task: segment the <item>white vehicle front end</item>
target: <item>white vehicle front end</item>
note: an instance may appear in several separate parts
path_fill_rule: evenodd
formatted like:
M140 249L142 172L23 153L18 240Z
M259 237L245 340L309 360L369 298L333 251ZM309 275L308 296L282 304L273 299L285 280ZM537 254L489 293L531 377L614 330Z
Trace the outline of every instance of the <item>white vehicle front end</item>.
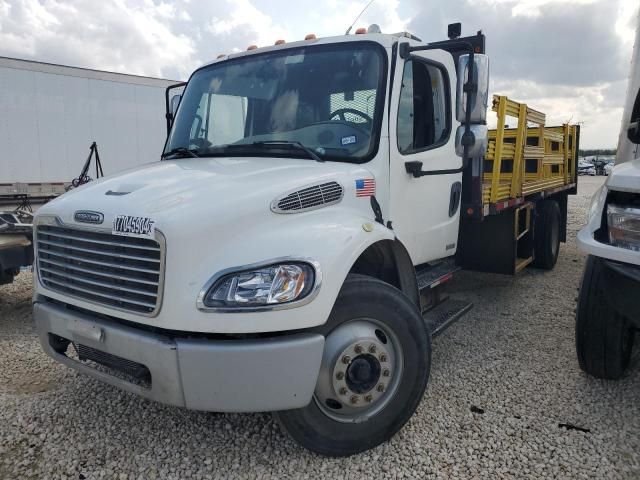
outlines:
M640 23L637 32L628 91L617 152L616 164L609 172L605 184L594 196L589 210L588 223L577 235L578 247L589 255L582 280L576 318L576 347L581 368L590 374L601 378L616 379L621 377L630 363L635 333L640 327L640 302L637 297L640 290L640 69Z
M356 180L372 174L358 165L334 164L318 165L307 160L216 158L167 161L81 188L40 209L36 223L37 266L36 295L36 321L48 324L40 327L43 343L51 355L50 333L148 366L153 381L148 389L113 377L101 379L157 400L194 409L224 411L275 410L304 406L310 401L323 349L324 337L310 333L281 334L307 329L325 323L342 283L355 259L373 241L394 238L388 230L371 221L369 199L355 197ZM74 265L73 250L104 245L94 242L117 242L127 249L105 245L105 252L123 251L125 255L146 258L146 250L134 247L143 239L111 234L114 217L125 214L154 220L154 231L148 236L158 244L157 262L129 260L125 265L130 268L158 269L157 296L128 293L143 288L142 283L109 280L83 263ZM273 265L304 265L303 298L281 304L212 306L207 304L206 295L220 277L237 272L255 271ZM336 185L340 203L295 214L281 214L270 211L272 202L311 185ZM99 212L104 216L99 226L80 222L75 212ZM83 319L88 315L98 315L100 327L90 327ZM97 262L112 263L106 256L93 254ZM224 173L233 169L235 181ZM64 241L68 247L63 249L56 246ZM114 324L111 316L124 324ZM105 284L109 297L103 297ZM216 335L225 337L216 343ZM100 233L84 235L83 231Z

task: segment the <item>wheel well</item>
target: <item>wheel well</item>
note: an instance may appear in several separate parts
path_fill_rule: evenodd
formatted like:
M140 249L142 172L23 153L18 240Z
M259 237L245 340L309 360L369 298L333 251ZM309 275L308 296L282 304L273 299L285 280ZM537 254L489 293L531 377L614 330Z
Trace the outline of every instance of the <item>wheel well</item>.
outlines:
M383 240L369 246L357 259L349 272L373 277L396 287L404 293L419 307L420 303L418 287L413 264L404 246L397 240Z

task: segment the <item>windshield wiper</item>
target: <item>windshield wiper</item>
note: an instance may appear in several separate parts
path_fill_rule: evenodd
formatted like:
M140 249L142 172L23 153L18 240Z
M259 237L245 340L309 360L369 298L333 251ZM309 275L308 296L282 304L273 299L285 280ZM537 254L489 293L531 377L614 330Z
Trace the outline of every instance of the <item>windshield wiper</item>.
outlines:
M183 158L188 157L199 158L199 156L194 152L198 151L196 150L189 149L185 147L180 147L172 149L168 152L164 153L161 157L163 159L167 158L170 156L176 156L176 158ZM180 155L180 157L177 156Z
M290 146L295 147L307 153L309 157L319 162L325 161L320 157L311 149L307 147L298 141L278 140L271 140L269 141L260 141L254 142L247 145L261 145L286 146Z

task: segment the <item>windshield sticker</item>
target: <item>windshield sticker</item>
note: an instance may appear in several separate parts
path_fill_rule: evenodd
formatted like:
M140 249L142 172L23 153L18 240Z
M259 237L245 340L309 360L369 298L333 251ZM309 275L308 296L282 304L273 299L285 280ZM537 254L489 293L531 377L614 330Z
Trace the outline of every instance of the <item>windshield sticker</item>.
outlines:
M300 53L302 54L289 55L285 57L285 59L284 63L287 64L294 64L303 63L305 58L305 57L304 53Z
M353 144L355 144L357 141L355 134L350 136L344 137L341 138L341 143L343 146Z
M149 218L125 215L118 215L113 219L112 234L116 235L125 236L147 238L153 238L155 233L155 229L154 227L155 221Z

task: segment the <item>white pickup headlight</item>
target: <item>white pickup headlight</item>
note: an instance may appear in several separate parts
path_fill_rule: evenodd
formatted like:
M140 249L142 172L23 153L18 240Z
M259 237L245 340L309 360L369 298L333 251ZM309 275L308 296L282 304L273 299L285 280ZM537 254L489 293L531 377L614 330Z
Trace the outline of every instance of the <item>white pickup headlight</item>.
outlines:
M615 246L633 250L640 251L640 208L628 208L612 205L608 205L607 210L607 218L610 243Z
M214 277L210 287L206 288L201 295L198 302L199 308L208 309L236 310L274 307L300 301L308 296L317 289L318 280L314 266L303 262L290 262L258 267L227 273Z

